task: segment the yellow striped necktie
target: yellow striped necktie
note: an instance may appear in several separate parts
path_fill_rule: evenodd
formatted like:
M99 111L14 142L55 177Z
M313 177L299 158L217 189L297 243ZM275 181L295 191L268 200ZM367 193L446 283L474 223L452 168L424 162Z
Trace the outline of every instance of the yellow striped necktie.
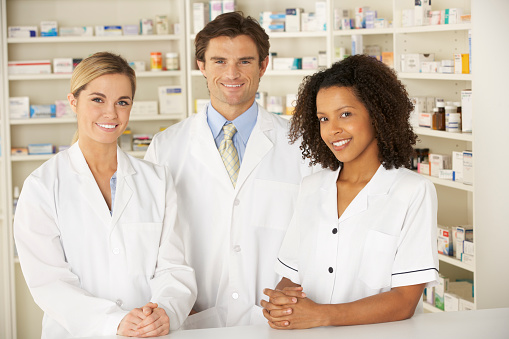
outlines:
M232 140L233 136L237 131L235 126L231 123L223 126L224 137L219 146L219 152L226 169L230 177L233 187L235 187L240 167L240 163L237 151L234 145Z

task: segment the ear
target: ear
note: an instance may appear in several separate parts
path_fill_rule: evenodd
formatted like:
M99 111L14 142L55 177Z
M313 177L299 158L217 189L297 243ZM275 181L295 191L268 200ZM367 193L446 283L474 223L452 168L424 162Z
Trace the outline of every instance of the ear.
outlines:
M199 69L205 78L206 78L205 63L206 62L197 60L197 65Z
M261 78L264 74L267 68L269 60L269 59L268 55L262 62L260 68L259 78Z
M77 114L77 110L76 108L77 104L77 100L72 93L69 93L67 97L72 110L73 110L74 113Z

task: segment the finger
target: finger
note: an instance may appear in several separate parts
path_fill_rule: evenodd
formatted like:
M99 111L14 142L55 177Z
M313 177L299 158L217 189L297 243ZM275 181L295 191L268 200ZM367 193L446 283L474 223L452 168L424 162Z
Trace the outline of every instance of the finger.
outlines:
M289 320L287 319L274 317L273 315L266 310L264 308L263 313L264 317L268 320L273 323L279 323L284 324L285 322L289 323Z
M143 336L149 333L151 333L155 331L162 326L162 323L160 321L156 321L156 322L151 323L146 326L137 329L137 336Z
M286 295L281 291L275 290L274 290L266 288L266 289L262 290L264 291L262 292L270 298L273 298Z
M139 337L152 337L165 335L169 334L169 323L168 325L164 325L160 326L156 329L147 333L143 334L144 335L139 335Z
M285 308L283 309L279 309L271 310L269 313L271 317L275 318L279 318L287 316L293 313L293 309L291 308Z
M146 305L142 307L142 311L145 316L150 316L148 315L152 314L153 310L151 307Z
M292 287L288 286L290 287L285 287L280 291L302 291L303 289L303 287L301 286L290 286Z
M288 329L290 324L290 322L286 320L282 321L277 321L273 322L273 325L278 329Z
M289 288L286 288L281 291L287 296L291 297L306 298L306 294L302 291L302 287L293 287Z
M292 297L285 296L281 297L270 298L269 301L269 302L275 305L280 306L297 303L297 299L296 297Z
M273 310L277 310L282 309L285 307L283 306L278 306L268 302L262 299L260 303L263 308L268 310L269 312Z
M159 319L159 315L155 312L152 313L152 314L148 316L141 322L137 325L137 328L140 329L150 325L157 321Z
M158 304L156 303L149 302L144 306L149 307L153 309L158 308Z

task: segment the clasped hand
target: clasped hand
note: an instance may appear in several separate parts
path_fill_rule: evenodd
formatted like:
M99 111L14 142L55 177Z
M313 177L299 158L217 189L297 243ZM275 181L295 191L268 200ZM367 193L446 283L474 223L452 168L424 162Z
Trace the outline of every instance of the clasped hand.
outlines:
M141 308L136 308L132 310L123 318L118 327L117 334L119 335L131 337L146 337L161 336L169 333L170 323L169 318L164 309L158 307L158 304L149 302Z
M269 297L269 301L261 300L261 305L263 308L263 314L272 328L279 329L302 329L322 326L326 325L325 318L320 305L307 298L302 287L286 287L282 290L265 289L263 293Z

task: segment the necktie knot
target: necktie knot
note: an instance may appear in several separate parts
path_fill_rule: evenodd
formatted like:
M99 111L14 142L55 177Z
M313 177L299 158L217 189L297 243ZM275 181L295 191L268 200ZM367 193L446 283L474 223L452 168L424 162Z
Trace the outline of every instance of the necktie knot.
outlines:
M237 131L235 125L230 123L223 126L224 138L226 140L232 140L233 136Z

